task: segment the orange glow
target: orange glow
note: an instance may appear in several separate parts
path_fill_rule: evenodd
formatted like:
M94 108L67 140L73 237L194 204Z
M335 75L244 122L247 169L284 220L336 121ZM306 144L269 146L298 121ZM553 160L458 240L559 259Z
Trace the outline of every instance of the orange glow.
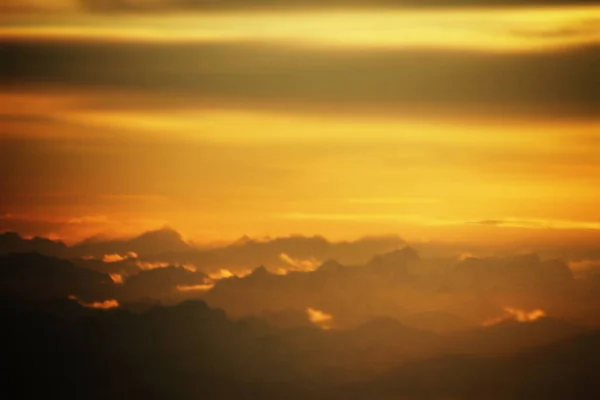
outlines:
M578 261L572 261L567 264L571 270L576 278L580 278L585 276L588 273L595 271L600 271L600 260L582 260Z
M112 273L108 275L110 276L110 277L114 284L123 284L124 282L124 278L122 274L114 273Z
M300 271L313 271L318 268L321 263L322 262L313 258L303 260L294 258L285 253L280 253L280 259L289 265L288 269Z
M215 284L199 284L197 285L178 285L176 286L177 290L182 292L195 291L207 291L213 288Z
M505 308L505 311L514 316L515 319L520 322L529 322L534 321L543 317L546 315L544 311L539 309L528 311L512 308Z
M171 265L167 262L155 262L141 261L137 260L136 264L140 269L145 270L150 270L154 269L161 268L169 267Z
M486 321L481 325L486 326L491 326L507 320L514 320L520 322L532 322L537 320L546 316L545 310L537 309L529 311L521 309L510 307L504 307L505 314L498 317L492 318Z
M134 259L138 258L138 255L134 252L129 252L123 255L117 254L107 254L103 256L102 261L106 263L118 262L123 261L129 259Z
M0 94L0 144L23 143L19 148L33 152L43 146L47 155L32 165L12 169L28 176L15 176L12 192L0 209L12 218L0 218L0 229L27 225L24 234L41 233L73 243L101 232L109 237L131 235L168 224L198 242L234 239L245 234L255 236L317 233L335 240L353 239L368 234L399 234L406 239L443 240L509 241L534 236L546 237L574 231L591 238L600 232L596 214L600 165L596 157L600 123L591 112L564 117L539 109L536 96L526 108L518 104L476 104L463 107L460 101L437 102L411 101L399 105L389 100L385 89L350 101L338 97L338 86L310 89L317 94L328 90L333 97L303 96L304 85L292 86L273 97L262 95L272 89L269 83L252 90L245 87L254 75L244 76L245 69L226 69L237 64L262 72L261 55L208 67L188 53L160 69L192 68L193 73L225 68L241 85L225 83L225 93L205 94L182 89L164 96L147 93L139 86L72 83L22 83ZM53 41L96 44L114 41L168 45L208 43L225 47L266 45L268 58L272 49L310 51L345 57L362 68L380 55L400 54L408 50L481 57L515 57L515 68L534 53L560 55L600 43L600 6L395 10L336 10L142 14L109 15L79 12L38 16L12 15L0 28L0 40L44 46ZM379 85L384 78L411 86L412 66L385 77L372 76L358 86ZM310 82L330 67L308 62L308 72L295 65L290 72ZM293 260L281 255L291 269L311 270L319 260ZM133 58L128 61L144 75L146 67ZM426 87L424 91L445 97L446 90ZM138 262L143 270L169 264ZM104 261L115 262L128 256L108 254ZM135 148L141 156L134 163L127 152ZM173 73L156 83L170 87ZM39 167L48 175L26 172ZM23 154L20 160L32 160L33 154ZM561 106L560 90L554 100ZM54 167L61 176L50 175Z
M58 118L67 125L45 140L72 140L64 135L74 128L73 142L82 143L81 128L88 133L83 141L119 134L124 142L147 146L148 157L158 157L166 148L186 163L162 163L159 170L150 166L134 180L123 181L127 170L104 164L104 175L145 195L127 196L106 193L104 188L90 183L100 201L74 212L69 204L53 209L50 220L60 224L59 238L80 239L105 230L119 235L132 234L168 223L192 237L199 240L233 239L244 234L257 235L313 234L317 232L334 239L350 239L369 233L400 233L405 237L445 238L450 234L457 238L497 239L501 229L507 237L531 235L530 230L539 230L541 235L558 230L600 230L600 224L592 218L600 189L591 183L600 171L600 164L593 158L594 148L588 145L598 139L599 124L593 121L540 121L508 120L504 122L463 120L458 117L402 117L334 114L326 115L231 110L155 111L151 113L128 111L85 111L83 106L91 97L74 97L70 100L58 95L40 102L40 113ZM212 193L204 198L189 185L192 149L205 143L234 152L236 160L225 162L216 157L207 157L205 162L221 172L217 175L202 177L204 187ZM260 172L266 168L275 172L269 178L273 184L246 186L243 200L227 201L237 189L229 185L244 169L233 164L243 161L249 151L255 161L251 167L259 170L247 178L249 182L260 180ZM169 176L169 192L161 195L152 192L155 174ZM345 146L369 146L370 150L359 153L332 153L341 143ZM74 170L64 181L74 186L86 177ZM515 154L514 162L490 162L490 156ZM294 185L289 186L283 173L287 169L295 174ZM408 160L412 166L408 171L400 161L389 164L395 157ZM472 224L480 220L496 220L494 226ZM107 215L107 220L84 218L80 215ZM310 158L304 156L315 151L330 155ZM23 105L38 95L21 95ZM45 209L26 210L35 214L46 214ZM392 182L411 182L409 189ZM140 263L141 268L166 266ZM5 95L3 101L11 105L12 97Z
M82 399L133 394L180 398L277 398L382 399L515 398L528 393L573 398L600 390L598 360L590 351L600 347L600 65L600 0L440 0L0 0L0 289L11 350L6 364L17 368L9 374L34 382L48 382L47 369L54 367L52 384L31 386L49 393L78 393Z
M103 301L99 302L93 302L89 303L81 301L78 297L72 295L67 298L77 301L81 306L89 308L104 309L118 308L120 305L117 300L113 299Z
M234 276L235 275L228 270L226 269L220 269L218 273L217 274L213 274L212 273L211 278L217 279L224 278L229 278Z
M227 269L220 269L218 272L209 274L209 277L214 280L217 280L230 278L235 276L236 277L241 278L251 274L252 273L252 269L248 269L246 270L233 272Z
M327 330L331 328L331 321L333 320L333 316L317 309L310 307L309 306L306 310L308 317L309 321L322 329Z

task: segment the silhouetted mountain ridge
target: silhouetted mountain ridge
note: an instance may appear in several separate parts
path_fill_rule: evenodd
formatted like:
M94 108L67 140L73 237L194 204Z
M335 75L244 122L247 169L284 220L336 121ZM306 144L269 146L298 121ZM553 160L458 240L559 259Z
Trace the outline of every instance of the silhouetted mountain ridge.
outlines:
M72 255L101 257L107 254L125 254L129 252L134 252L140 255L149 256L165 253L171 253L186 252L194 249L191 245L184 241L180 233L170 228L164 228L162 229L145 232L138 236L128 239L99 240L94 238L86 240L73 246L71 249Z
M19 252L36 252L41 254L50 256L63 257L68 254L68 247L63 242L50 240L46 238L36 237L29 239L25 239L15 232L6 232L4 233L0 233L0 255Z
M35 253L12 253L0 257L0 294L3 296L30 299L46 299L65 298L72 295L89 300L103 300L114 294L114 284L108 275L78 267L68 261Z

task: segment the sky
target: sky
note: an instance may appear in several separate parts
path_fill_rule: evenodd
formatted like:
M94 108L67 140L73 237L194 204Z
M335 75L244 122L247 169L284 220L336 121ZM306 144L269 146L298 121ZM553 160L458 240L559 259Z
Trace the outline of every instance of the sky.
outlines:
M0 7L0 86L0 230L15 230L25 235L43 235L71 242L93 235L127 235L167 225L196 241L232 239L241 236L319 234L336 240L391 233L415 240L507 241L533 237L570 237L579 240L597 240L600 232L600 156L600 81L596 70L600 56L600 4L551 1L510 2L434 1L333 2L331 7L295 0L275 5L270 1L209 3L189 0L26 0L5 0Z

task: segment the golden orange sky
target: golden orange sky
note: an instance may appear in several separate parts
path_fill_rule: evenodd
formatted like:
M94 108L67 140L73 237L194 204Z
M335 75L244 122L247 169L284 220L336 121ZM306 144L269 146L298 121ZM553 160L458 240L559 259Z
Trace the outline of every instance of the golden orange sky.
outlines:
M125 235L170 224L187 237L201 242L244 235L320 234L337 239L392 232L414 239L503 240L572 231L595 236L600 227L597 203L600 198L600 110L592 64L600 52L600 7L557 8L473 9L450 10L234 12L210 14L129 15L32 13L9 15L1 20L0 35L9 64L0 96L0 164L1 172L0 229L16 229L25 234L42 234L73 241L98 233Z

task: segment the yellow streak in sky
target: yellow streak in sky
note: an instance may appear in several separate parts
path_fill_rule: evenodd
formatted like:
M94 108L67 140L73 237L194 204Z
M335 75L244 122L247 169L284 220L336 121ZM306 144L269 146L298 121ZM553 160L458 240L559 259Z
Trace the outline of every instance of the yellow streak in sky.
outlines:
M337 48L425 48L460 49L496 52L539 51L591 44L600 42L600 7L565 7L559 8L444 10L360 11L311 11L281 12L269 11L250 13L233 12L210 14L143 16L96 16L82 15L43 21L32 19L12 19L0 29L0 38L27 39L132 41L155 42L260 42L291 45L323 46Z
M65 122L83 126L127 132L132 135L141 135L146 140L162 140L166 138L164 132L170 132L168 140L192 141L254 145L269 143L321 143L325 141L332 143L362 143L431 144L438 145L446 143L463 144L473 147L500 149L534 148L539 151L560 152L569 147L576 149L582 146L577 140L573 141L573 134L577 132L578 137L596 137L600 129L600 123L595 121L559 121L551 123L540 121L506 121L502 123L487 121L455 121L442 119L428 120L418 117L324 115L287 113L263 111L213 110L166 111L158 110L151 113L140 111L86 111L70 110L55 113L55 117Z

